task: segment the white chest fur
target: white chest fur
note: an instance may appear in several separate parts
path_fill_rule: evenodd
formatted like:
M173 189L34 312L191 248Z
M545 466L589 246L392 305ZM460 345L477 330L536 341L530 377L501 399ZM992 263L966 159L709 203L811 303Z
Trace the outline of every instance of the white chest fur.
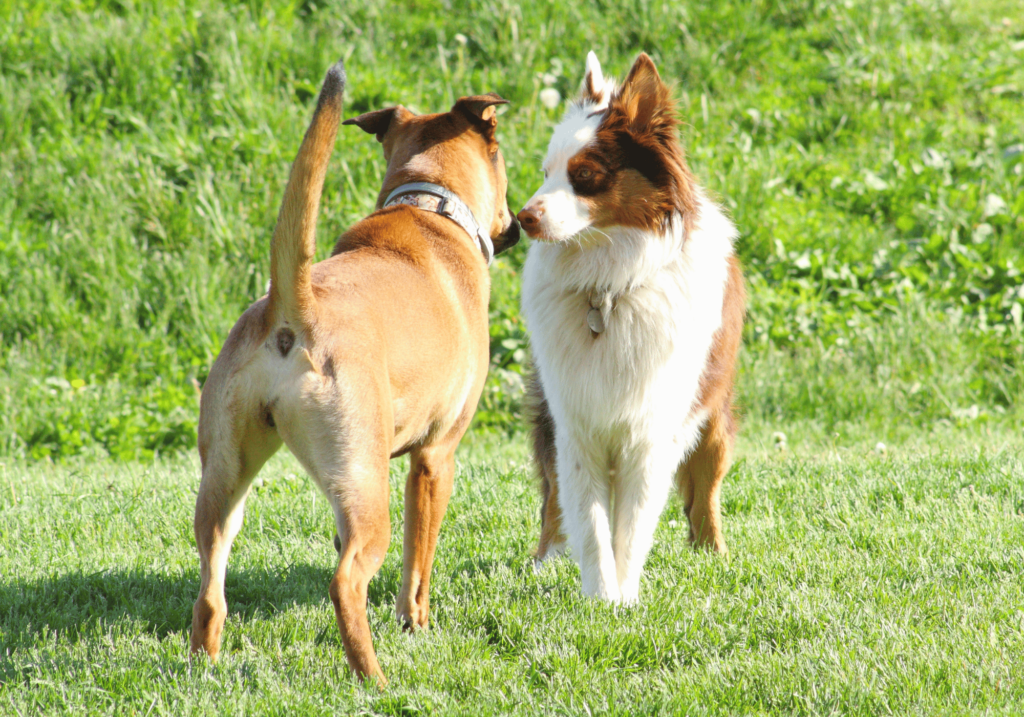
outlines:
M700 218L694 231L684 239L680 225L661 235L626 229L612 229L603 243L583 248L576 244L535 242L530 249L524 270L522 295L523 311L532 334L533 356L558 428L624 439L640 434L679 442L690 429L700 378L719 325L735 229L714 204L702 199ZM585 321L593 291L606 291L614 298L604 332L595 337Z

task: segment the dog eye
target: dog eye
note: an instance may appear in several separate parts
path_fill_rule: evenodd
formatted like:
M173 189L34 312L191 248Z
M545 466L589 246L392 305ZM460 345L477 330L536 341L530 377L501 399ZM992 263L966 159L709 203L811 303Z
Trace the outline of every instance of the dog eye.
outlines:
M549 178L548 177L548 170L544 169L542 169L542 172L545 179Z
M591 178L593 175L593 171L589 169L585 168L578 169L577 176L578 178L583 180Z

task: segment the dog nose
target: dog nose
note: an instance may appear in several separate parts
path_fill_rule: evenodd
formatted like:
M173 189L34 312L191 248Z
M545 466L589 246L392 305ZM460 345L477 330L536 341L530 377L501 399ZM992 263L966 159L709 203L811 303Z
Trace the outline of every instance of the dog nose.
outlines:
M517 214L517 218L523 228L530 234L535 233L539 228L541 218L544 212L543 207L527 205Z

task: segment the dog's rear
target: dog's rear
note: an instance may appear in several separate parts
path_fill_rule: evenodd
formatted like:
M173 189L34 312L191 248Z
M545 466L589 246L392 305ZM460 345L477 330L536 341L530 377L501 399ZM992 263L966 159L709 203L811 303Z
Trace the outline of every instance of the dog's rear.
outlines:
M195 532L201 560L201 590L195 605L191 642L193 652L203 650L213 659L217 659L227 607L224 599L223 578L230 545L241 526L244 503L251 481L261 466L281 445L267 388L286 372L297 380L312 368L307 352L295 345L301 341L316 307L309 274L315 249L315 228L326 170L340 123L346 75L341 61L328 70L314 115L292 167L272 241L271 288L269 295L254 303L234 326L205 383L201 399L199 446L203 475L196 507Z

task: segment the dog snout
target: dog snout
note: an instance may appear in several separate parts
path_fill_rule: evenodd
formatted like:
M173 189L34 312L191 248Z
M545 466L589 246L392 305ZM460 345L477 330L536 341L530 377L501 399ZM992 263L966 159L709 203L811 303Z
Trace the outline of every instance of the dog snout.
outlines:
M517 215L517 219L524 230L532 237L539 232L541 219L544 213L544 209L540 205L531 203L524 207Z

